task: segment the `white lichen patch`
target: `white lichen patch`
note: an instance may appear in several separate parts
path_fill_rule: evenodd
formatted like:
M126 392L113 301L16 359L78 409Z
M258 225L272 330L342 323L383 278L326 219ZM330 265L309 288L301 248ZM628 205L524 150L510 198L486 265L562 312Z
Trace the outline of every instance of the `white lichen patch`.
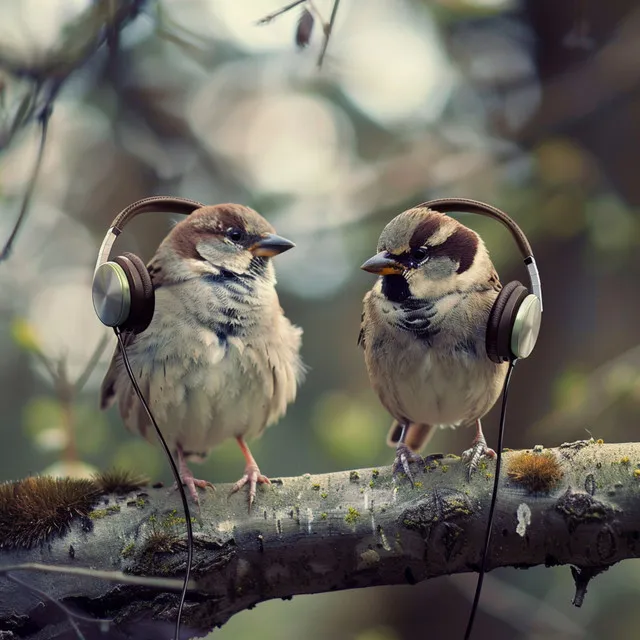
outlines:
M383 548L387 551L391 551L391 547L389 543L386 535L382 529L380 529L380 535Z
M376 551L372 549L368 549L359 555L358 563L357 567L359 570L366 569L373 567L380 562L380 556Z
M232 532L235 526L235 522L230 520L226 520L217 524L216 528L218 532L223 533L228 533Z
M527 528L531 523L531 511L529 507L526 503L521 503L517 509L517 522L516 533L522 537L525 535Z

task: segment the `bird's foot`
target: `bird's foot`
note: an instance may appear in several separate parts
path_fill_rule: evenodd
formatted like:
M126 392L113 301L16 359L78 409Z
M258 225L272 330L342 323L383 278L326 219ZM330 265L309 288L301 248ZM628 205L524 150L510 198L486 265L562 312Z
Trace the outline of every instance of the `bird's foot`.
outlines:
M245 472L242 478L235 483L230 491L230 495L240 490L244 485L249 484L249 492L248 496L249 508L249 513L256 496L257 484L271 484L270 479L266 476L262 475L257 464L253 463L248 463L245 467Z
M397 473L402 472L405 474L411 483L412 487L415 486L413 476L410 469L410 463L419 463L424 465L424 460L421 455L414 453L405 443L399 443L396 449L396 455L392 469L393 476L395 477Z
M495 458L497 454L494 450L488 447L484 436L481 431L480 433L474 440L471 447L462 453L462 458L467 466L468 472L468 480L470 481L473 474L477 469L481 458L485 457Z
M185 485L190 496L200 511L200 503L198 493L196 487L198 488L205 489L210 488L215 491L215 487L211 482L195 478L190 470L185 466L180 469L180 475L183 485ZM173 486L173 490L177 490L177 483L174 482Z

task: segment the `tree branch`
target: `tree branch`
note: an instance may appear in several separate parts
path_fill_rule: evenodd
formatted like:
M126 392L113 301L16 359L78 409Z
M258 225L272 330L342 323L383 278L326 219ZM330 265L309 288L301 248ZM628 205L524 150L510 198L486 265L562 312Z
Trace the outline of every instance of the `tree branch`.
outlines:
M491 460L468 482L463 464L456 457L428 458L423 472L418 470L414 489L403 479L393 483L389 467L274 480L272 486L262 486L252 513L248 515L245 495L228 496L230 486L222 485L202 499L202 520L195 525L194 571L184 615L184 627L192 634L204 635L236 613L273 598L379 585L412 584L437 576L478 570L495 465ZM20 589L6 576L0 575L0 629L13 632L15 638L56 638L72 627L52 600L84 616L113 619L112 639L123 633L133 633L136 638L170 638L179 595L175 590L161 591L149 584L119 585L91 576L20 570L15 565L36 562L145 576L181 577L185 564L184 525L176 492L161 488L101 496L90 515L74 519L67 531L32 549L5 547L0 552L0 563L34 589ZM530 493L526 486L545 487L539 477L530 483L518 464L522 452L505 452L488 568L571 564L577 568L579 594L585 592L587 578L624 559L640 556L640 444L601 444L589 440L529 454L551 456L560 463L561 480L556 472L548 492ZM72 623L83 628L81 617Z

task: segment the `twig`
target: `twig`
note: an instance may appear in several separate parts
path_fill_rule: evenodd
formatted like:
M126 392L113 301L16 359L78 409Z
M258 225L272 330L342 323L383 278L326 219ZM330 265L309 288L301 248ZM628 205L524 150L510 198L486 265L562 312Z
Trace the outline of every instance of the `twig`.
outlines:
M181 591L183 587L183 581L178 579L142 576L132 575L117 571L100 570L66 566L50 565L34 562L0 566L0 574L18 571L39 571L84 577L112 582L149 587L171 591ZM189 588L195 588L195 584L190 580Z
M81 640L86 640L76 623L75 618L84 622L103 624L105 623L110 624L112 620L92 618L78 614L72 611L60 601L53 598L44 591L37 588L7 572L7 578L13 582L29 590L52 603L63 611L67 615L70 624L74 630L77 636Z
M340 0L334 0L331 16L328 24L324 28L325 36L322 49L318 59L318 63L317 64L318 68L321 68L332 33L340 2Z
M600 567L585 567L571 566L571 572L575 585L575 594L572 603L575 607L581 607L584 601L587 591L588 586L591 580L598 575L609 569L611 565L604 565Z
M285 13L299 5L308 1L306 0L295 0L295 1L268 15L259 20L256 24L261 25L267 24L277 17Z
M39 148L37 158L26 190L24 194L20 212L12 231L3 248L0 254L0 263L4 261L9 257L13 247L14 242L26 215L40 170L44 153L47 135L48 125L52 110L52 104L48 103L43 110L40 116L41 126L41 135Z
M33 353L37 359L41 362L49 374L54 385L57 383L58 375L54 367L52 360L47 356L38 348L33 350Z
M91 355L84 369L73 385L73 390L75 394L78 394L84 387L99 361L105 349L109 342L109 334L104 334Z

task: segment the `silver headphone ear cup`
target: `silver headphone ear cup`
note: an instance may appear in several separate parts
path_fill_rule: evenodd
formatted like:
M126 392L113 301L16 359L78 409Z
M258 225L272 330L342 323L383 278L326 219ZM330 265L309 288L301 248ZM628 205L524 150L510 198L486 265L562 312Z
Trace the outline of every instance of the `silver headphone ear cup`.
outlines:
M540 329L542 313L540 299L536 296L530 293L522 302L518 310L513 326L510 345L512 353L518 358L527 358L533 350L537 341Z
M98 317L103 324L110 327L118 326L125 322L129 315L131 304L131 295L129 281L122 267L114 262L109 261L100 265L95 271L92 286L92 297L94 309Z

